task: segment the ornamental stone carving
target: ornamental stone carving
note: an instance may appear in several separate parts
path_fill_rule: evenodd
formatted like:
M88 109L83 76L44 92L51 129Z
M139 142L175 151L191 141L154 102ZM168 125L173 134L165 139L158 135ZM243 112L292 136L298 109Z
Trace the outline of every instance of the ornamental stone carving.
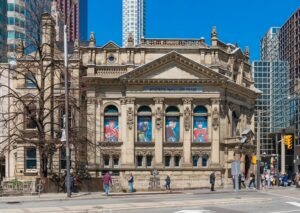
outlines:
M155 98L153 99L155 103L156 104L162 104L164 99L165 98Z
M190 111L189 107L186 107L185 111L184 109L184 122L185 130L188 131L190 130L191 124L191 109Z
M124 98L120 99L120 101L121 105L125 105L126 104L126 100L127 99Z
M134 120L134 113L132 107L129 107L127 111L127 124L129 129L131 130L133 128Z
M162 127L162 117L163 117L161 108L159 106L156 111L156 127L157 129L161 129Z
M136 99L132 98L126 98L126 104L134 104L134 100Z
M183 99L183 104L191 104L191 103L193 99L191 98L183 98L182 101Z
M218 105L219 105L220 101L219 99L211 99L211 104Z
M212 114L212 125L215 131L216 129L217 131L219 124L219 113L217 109L217 107L214 107Z

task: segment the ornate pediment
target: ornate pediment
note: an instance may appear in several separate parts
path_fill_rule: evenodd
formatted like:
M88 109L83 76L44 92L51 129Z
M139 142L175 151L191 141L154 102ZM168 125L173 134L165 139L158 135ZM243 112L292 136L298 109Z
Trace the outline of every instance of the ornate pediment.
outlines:
M119 49L120 47L115 43L111 41L109 41L109 42L105 44L102 48L105 49Z
M155 80L162 79L170 79L189 80L208 79L223 80L221 79L227 80L227 77L217 72L182 55L174 51L172 51L164 56L137 68L133 70L128 73L121 76L120 79L151 79Z

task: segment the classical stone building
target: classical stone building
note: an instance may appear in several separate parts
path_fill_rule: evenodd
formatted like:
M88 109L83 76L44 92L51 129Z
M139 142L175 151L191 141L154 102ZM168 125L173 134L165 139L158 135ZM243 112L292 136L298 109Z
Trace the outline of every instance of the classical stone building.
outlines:
M249 62L249 51L246 47L245 53L235 45L222 43L218 38L214 27L211 33L211 46L202 38L198 40L172 39L142 39L140 46L134 46L133 38L128 38L128 47L122 48L112 42L97 48L93 32L91 34L88 46L80 45L76 42L70 56L71 95L81 107L81 112L73 115L72 119L80 128L79 134L84 143L72 150L72 166L75 170L79 154L80 161L85 163L92 176L97 177L110 170L119 189L127 189L127 178L131 172L135 178L135 188L146 191L150 188L162 187L167 174L171 176L173 188L196 188L209 186L208 177L212 171L216 172L218 186L231 183L231 162L236 159L241 161L241 170L247 174L251 166L251 158L255 151L252 131L254 127L254 107L259 91L255 89ZM39 161L37 153L36 173L29 175L26 171L26 150L21 142L17 149L17 157L16 175L20 178L31 178L39 174ZM50 171L61 172L63 168L62 148L57 148ZM62 63L63 53L58 51L51 51L57 44L52 44L46 49L55 59L55 63ZM45 15L45 31L54 31L54 20ZM63 99L63 89L56 84L53 91L56 100ZM57 112L50 118L54 121L61 118L61 113ZM21 90L29 95L33 90ZM51 126L49 131L55 131L55 127ZM51 140L57 141L54 133ZM53 42L53 38L49 37L48 42ZM53 83L59 81L55 76ZM55 37L54 32L48 34Z
M192 188L209 186L208 176L212 171L216 172L218 185L227 184L230 177L230 163L235 159L241 160L242 171L248 173L250 166L250 160L255 150L251 131L254 127L253 115L255 100L259 92L254 88L248 49L243 53L239 47L221 42L217 36L216 28L213 28L211 35L211 45L207 44L204 39L196 40L172 39L143 39L139 46L133 46L133 39L129 37L129 48L121 48L111 41L102 47L96 47L93 33L88 47L82 48L81 52L83 66L87 68L86 75L82 77L86 87L87 112L91 114L87 120L87 139L98 148L88 150L88 162L89 168L99 171L111 171L120 178L120 183L125 189L127 185L126 178L131 172L135 177L135 188L140 189L147 189L151 183L151 175L154 169L159 171L160 182L163 186L166 174L171 175L173 188ZM242 132L248 133L242 139Z

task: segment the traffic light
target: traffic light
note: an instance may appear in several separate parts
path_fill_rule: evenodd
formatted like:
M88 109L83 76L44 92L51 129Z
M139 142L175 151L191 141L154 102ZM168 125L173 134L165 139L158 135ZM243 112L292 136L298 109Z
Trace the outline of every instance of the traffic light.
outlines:
M289 134L285 135L284 136L284 143L287 147L288 150L291 150L293 147L293 135Z

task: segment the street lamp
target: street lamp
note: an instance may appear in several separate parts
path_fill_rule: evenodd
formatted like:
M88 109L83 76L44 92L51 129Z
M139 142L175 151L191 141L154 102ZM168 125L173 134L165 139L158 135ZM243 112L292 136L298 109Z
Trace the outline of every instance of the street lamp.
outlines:
M10 136L11 128L11 122L10 117L11 113L10 108L11 110L11 97L10 93L11 87L11 79L13 70L16 68L17 64L16 60L13 58L9 60L8 80L8 87L7 91L8 99L8 134L8 152L7 173L9 179L10 177L10 164L11 140L11 134Z
M67 25L69 25L69 10L67 10L67 14L65 14L66 17L64 25L64 77L65 89L64 87L65 95L65 130L66 150L66 172L67 172L66 176L67 196L67 197L71 197L70 184L70 156L69 137L69 100L68 77L68 52ZM70 4L76 5L78 2L78 0L72 0Z

